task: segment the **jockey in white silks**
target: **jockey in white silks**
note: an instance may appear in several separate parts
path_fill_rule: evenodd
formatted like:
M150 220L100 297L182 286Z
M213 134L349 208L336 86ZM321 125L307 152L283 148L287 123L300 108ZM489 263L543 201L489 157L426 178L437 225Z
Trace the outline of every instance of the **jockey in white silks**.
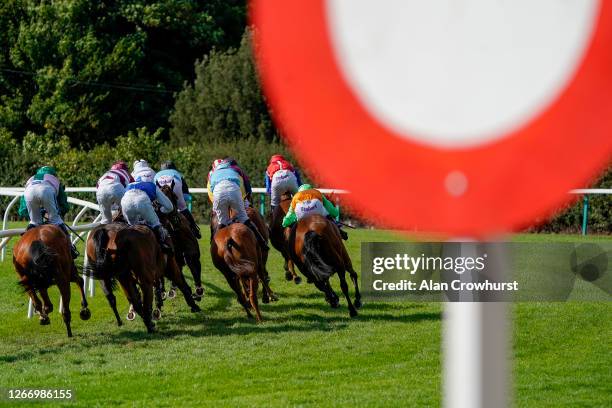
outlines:
M183 176L177 169L175 164L171 161L167 161L161 164L161 170L157 172L154 178L155 183L160 186L175 184L173 186L173 191L177 198L177 210L189 221L191 230L197 239L201 238L200 230L193 216L187 207L185 197L190 197L189 189Z
M121 200L121 205L123 216L130 226L140 223L144 223L150 227L154 232L158 240L163 251L167 253L173 252L171 246L167 243L168 233L161 224L157 215L153 207L153 202L156 201L160 204L160 211L165 214L169 213L174 210L171 202L152 181L147 181L137 178L135 182L128 184L126 191Z
M69 236L69 232L62 218L66 214L69 209L67 198L64 187L58 179L56 169L50 166L43 166L37 170L36 174L29 179L26 183L24 194L21 198L20 202L19 215L23 217L28 216L30 221L25 231L43 224L43 211L47 213L49 223L56 225L62 229L65 234ZM71 243L70 248L71 255L75 260L79 254L75 246Z

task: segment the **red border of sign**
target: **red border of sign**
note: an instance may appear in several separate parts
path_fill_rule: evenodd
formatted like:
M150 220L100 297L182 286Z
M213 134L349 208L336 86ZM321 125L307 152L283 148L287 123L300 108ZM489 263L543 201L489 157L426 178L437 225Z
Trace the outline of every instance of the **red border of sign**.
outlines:
M256 0L251 3L251 16L257 31L258 61L265 89L273 107L274 115L290 145L305 165L320 172L319 182L351 190L349 205L389 227L463 236L480 236L522 228L546 216L573 197L566 193L571 189L586 186L596 172L608 163L612 154L612 3L601 1L597 26L586 54L573 79L558 99L542 114L521 128L496 141L478 147L459 149L443 149L409 141L382 125L365 110L345 80L336 62L326 21L324 0L293 1L279 0ZM452 170L461 170L470 181L467 191L461 197L452 197L444 190L444 178Z

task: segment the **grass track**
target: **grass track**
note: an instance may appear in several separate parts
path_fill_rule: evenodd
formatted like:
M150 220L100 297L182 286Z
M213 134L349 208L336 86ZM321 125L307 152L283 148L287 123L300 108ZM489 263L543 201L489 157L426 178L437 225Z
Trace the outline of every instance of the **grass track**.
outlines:
M27 300L16 284L16 277L9 260L0 266L0 387L46 387L75 389L76 399L65 406L193 406L439 406L441 390L440 335L442 305L421 303L365 303L357 319L349 319L343 298L340 309L331 310L314 287L304 284L298 286L284 281L280 258L274 250L268 263L273 287L281 297L280 302L261 306L265 323L257 325L247 320L219 272L211 266L207 236L201 240L203 251L203 274L206 290L202 314L192 314L180 298L167 302L163 320L158 323L158 333L148 336L140 319L116 328L113 316L99 287L91 302L92 318L88 323L78 320L78 295L74 286L72 305L74 339L66 338L63 323L57 312L51 314L52 325L43 327L26 318ZM611 308L610 303L551 303L515 305L514 342L515 400L517 406L612 407ZM397 240L397 236L382 231L358 230L350 233L349 250L359 272L359 242ZM516 237L520 240L574 239L578 237L531 235ZM125 299L118 294L121 313L126 309ZM50 293L57 306L57 292L54 288Z

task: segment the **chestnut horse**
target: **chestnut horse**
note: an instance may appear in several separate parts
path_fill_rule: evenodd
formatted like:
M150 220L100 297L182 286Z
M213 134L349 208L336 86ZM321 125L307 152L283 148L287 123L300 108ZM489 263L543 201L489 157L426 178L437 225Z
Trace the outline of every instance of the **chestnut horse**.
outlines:
M125 295L137 314L141 315L148 332L154 332L152 302L153 304L153 291L155 287L156 308L155 317L161 316L161 308L163 304L161 289L163 276L170 279L182 292L187 303L191 308L191 312L197 312L201 309L195 304L190 287L188 286L173 257L165 255L162 251L152 231L145 225L128 226L124 224L113 223L100 226L93 230L87 243L87 254L90 261L88 266L91 276L102 281L103 289L112 308L118 325L122 324L116 308L116 299L112 293L113 283L115 279L119 281Z
M191 230L189 222L182 214L177 211L177 205L178 199L173 190L174 184L168 185L160 186L160 190L169 198L172 203L174 208L172 212L166 215L163 215L159 218L167 218L170 222L165 224L170 227L169 230L173 243L175 251L175 258L179 268L181 271L186 264L189 268L194 279L195 288L194 297L198 302L204 294L201 277L200 247L197 239Z
M270 215L270 239L272 246L280 252L284 259L285 280L292 281L296 284L301 284L301 279L296 272L292 261L290 258L287 246L287 241L285 235L285 229L282 225L282 221L288 211L292 198L290 192L282 193L280 205L276 207Z
M262 320L257 297L257 291L262 267L261 262L261 252L254 234L248 227L241 223L233 223L215 232L210 247L212 261L216 268L222 272L228 283L236 294L238 301L244 308L249 318L253 317L249 308L253 307L258 323ZM267 286L266 282L262 279L262 285Z
M290 256L294 263L310 282L314 283L317 288L324 293L327 301L334 308L338 307L338 297L330 286L329 279L335 272L339 276L341 289L347 301L351 318L357 316L357 308L361 308L361 296L359 291L357 274L352 267L352 263L340 236L337 226L321 215L309 215L298 221L296 225L286 231ZM345 273L349 273L355 289L355 301L353 305L350 298Z
M262 283L262 301L266 304L272 301L277 301L278 299L277 295L273 292L270 286L270 278L266 266L269 254L269 249L263 249L258 245L260 256L261 256L260 263L261 267L258 271L259 276ZM269 232L264 220L258 211L252 207L246 207L245 209L248 217L257 228L266 241L267 242L269 238ZM211 242L218 225L218 220L213 210L211 217ZM235 211L230 208L229 216L232 218L235 217Z
M47 224L29 230L23 234L13 249L13 264L20 279L20 283L32 301L36 312L40 315L39 319L42 326L50 324L49 314L54 309L48 295L48 288L54 284L58 286L62 301L62 315L66 328L68 337L72 337L70 303L71 297L70 282L76 282L79 288L81 297L81 305L80 318L87 321L91 315L85 295L83 279L78 275L76 267L70 253L70 240L58 226ZM36 293L39 292L42 298L42 304Z

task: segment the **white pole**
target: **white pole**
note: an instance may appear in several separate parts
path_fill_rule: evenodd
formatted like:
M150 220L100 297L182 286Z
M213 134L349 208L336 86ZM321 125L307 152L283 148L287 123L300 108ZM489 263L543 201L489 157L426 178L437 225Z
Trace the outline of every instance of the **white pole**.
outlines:
M507 311L507 303L495 302L469 302L460 294L459 302L450 302L446 304L443 328L444 372L444 406L448 408L465 408L506 407L510 405L509 340L509 332L510 321ZM489 266L499 280L506 275L507 265L503 255L495 258L500 260L499 264ZM486 245L487 250L496 251L495 244ZM471 277L461 275L461 281L471 280ZM463 253L466 249L462 248L462 255L474 255Z
M34 309L32 299L29 299L29 302L27 316L28 319L32 318L34 313Z

